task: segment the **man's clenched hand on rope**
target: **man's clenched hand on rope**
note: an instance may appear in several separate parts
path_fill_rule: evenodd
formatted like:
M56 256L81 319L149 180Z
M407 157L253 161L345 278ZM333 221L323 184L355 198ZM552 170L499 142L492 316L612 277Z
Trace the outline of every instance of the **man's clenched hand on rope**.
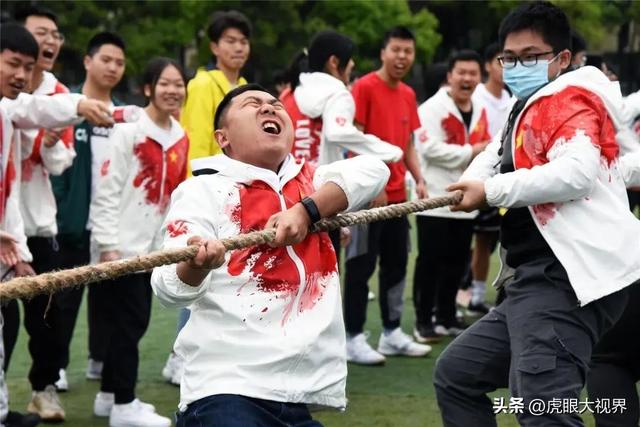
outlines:
M176 272L179 278L185 283L191 286L199 286L210 270L220 267L225 261L225 256L226 250L223 244L219 240L209 239L204 239L199 236L193 236L187 242L188 245L199 245L199 249L195 257L189 260L178 263Z

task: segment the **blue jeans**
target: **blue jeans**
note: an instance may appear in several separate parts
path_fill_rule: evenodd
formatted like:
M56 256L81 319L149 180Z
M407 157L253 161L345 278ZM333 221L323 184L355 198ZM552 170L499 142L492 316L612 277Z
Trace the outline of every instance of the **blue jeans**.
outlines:
M206 397L190 404L184 413L178 413L176 427L283 427L323 427L320 423L313 420L306 405L298 403L285 403L246 397L238 395L224 394Z

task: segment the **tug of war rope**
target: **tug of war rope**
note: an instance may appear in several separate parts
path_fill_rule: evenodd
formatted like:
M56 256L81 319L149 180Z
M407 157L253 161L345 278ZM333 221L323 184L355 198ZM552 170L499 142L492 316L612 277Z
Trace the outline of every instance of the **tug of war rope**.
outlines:
M192 245L186 247L153 252L149 254L125 259L46 273L35 276L21 277L15 278L0 285L0 299L29 299L41 294L52 294L68 288L116 278L121 276L143 271L148 271L155 267L177 263L191 259L198 253L199 245ZM318 221L311 228L310 232L317 232L333 230L352 225L369 223L407 215L418 212L456 204L460 202L463 196L459 190L447 196L417 200L360 211L341 214ZM275 237L275 229L266 229L219 240L228 251L271 242Z

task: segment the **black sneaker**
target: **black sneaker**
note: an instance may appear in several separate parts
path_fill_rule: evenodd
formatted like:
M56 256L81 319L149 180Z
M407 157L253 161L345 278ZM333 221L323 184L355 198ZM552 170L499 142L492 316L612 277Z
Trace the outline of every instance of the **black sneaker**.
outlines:
M474 304L470 302L467 307L466 312L467 316L482 316L486 314L493 308L484 302L478 303L479 304Z
M13 411L9 411L6 418L4 425L7 427L33 427L38 425L41 421L40 417L36 414L22 414L18 412Z
M414 329L413 335L415 339L418 343L436 343L440 341L444 336L435 331L433 327L426 327L417 325Z

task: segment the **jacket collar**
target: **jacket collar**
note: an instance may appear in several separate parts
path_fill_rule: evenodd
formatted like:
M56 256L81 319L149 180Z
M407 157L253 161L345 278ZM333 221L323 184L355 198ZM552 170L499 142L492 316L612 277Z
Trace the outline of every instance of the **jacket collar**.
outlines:
M36 88L33 92L34 95L49 95L55 93L56 85L58 81L55 76L51 73L47 71L43 71L43 79L38 88Z
M464 121L460 112L449 93L450 88L448 86L444 86L438 90L438 91L434 96L434 100L446 111L450 113L462 123L464 124ZM479 119L484 108L482 104L472 97L471 99L472 107L472 116L468 132L471 133L475 127Z
M172 117L170 117L171 123L171 128L168 130L160 128L153 122L144 109L140 117L139 122L145 134L160 144L163 148L163 150L167 150L184 136L184 131L177 121Z
M554 94L570 86L579 87L595 93L599 96L605 105L615 125L618 130L624 121L621 107L623 103L619 82L611 82L598 68L591 66L585 66L563 74L543 87L532 95L528 100L525 106L525 109L540 98Z
M204 169L211 169L217 171L218 175L227 177L236 182L247 184L257 180L262 181L269 185L274 191L278 191L289 181L298 175L305 161L296 161L292 155L288 154L277 173L267 169L262 168L233 159L223 154L191 160L191 167L193 171Z

